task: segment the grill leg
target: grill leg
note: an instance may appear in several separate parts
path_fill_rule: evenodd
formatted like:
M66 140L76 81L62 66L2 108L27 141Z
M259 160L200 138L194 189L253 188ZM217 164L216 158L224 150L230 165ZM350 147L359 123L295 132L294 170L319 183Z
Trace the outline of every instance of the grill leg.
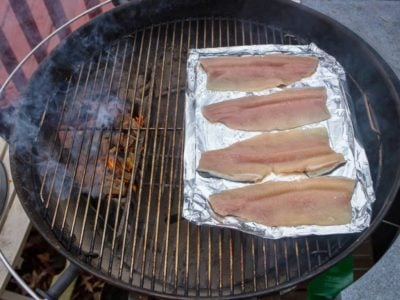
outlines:
M52 286L50 288L47 292L41 290L37 290L37 293L49 300L57 300L59 297L79 274L81 271L81 269L71 262L68 267Z

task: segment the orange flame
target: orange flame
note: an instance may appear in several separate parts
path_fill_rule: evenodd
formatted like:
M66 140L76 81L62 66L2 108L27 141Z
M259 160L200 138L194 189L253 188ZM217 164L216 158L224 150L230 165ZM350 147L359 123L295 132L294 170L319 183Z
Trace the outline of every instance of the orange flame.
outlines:
M109 169L113 169L115 164L113 159L108 159L107 162L107 166Z

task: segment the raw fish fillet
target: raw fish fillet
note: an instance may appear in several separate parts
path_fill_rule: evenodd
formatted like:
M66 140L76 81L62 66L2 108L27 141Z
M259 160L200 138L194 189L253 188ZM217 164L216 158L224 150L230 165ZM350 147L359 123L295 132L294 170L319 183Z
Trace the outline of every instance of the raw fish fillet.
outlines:
M311 176L327 173L345 162L343 155L335 152L330 148L328 135L325 127L305 130L293 130L285 132L273 133L264 133L243 141L235 143L228 147L223 149L208 151L202 153L197 170L218 177L235 181L250 182L256 182L261 180L266 176L272 173L283 174L305 173Z
M207 74L207 88L210 90L225 91L229 90L240 91L256 91L283 85L287 85L300 80L303 78L311 76L315 71L318 65L319 60L314 57L308 57L285 55L267 55L265 56L233 57L222 57L201 59L200 63Z
M254 222L268 226L288 226L311 225L332 225L347 224L351 222L352 215L351 202L350 202L355 184L354 180L349 179L342 177L318 177L299 181L279 182L270 182L252 185L242 188L229 190L210 196L209 202L216 213L225 216L236 216L245 220Z
M287 129L293 128L308 124L319 122L331 118L326 106L326 92L325 88L298 88L294 89L289 89L276 93L265 96L252 96L229 100L205 106L202 110L203 116L213 123L222 123L233 129L253 131L267 131Z

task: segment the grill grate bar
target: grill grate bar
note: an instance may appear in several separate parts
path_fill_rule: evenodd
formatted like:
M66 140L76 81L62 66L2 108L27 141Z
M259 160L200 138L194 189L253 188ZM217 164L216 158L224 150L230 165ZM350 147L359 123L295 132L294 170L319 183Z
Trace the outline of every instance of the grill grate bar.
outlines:
M320 247L318 239L315 240L316 246L316 252L313 253L316 254L318 261L318 265L322 264L321 263Z
M144 287L145 266L147 251L147 244L149 229L150 213L151 203L152 189L150 188L148 199L146 216L146 220L144 225L145 229L144 235L143 250L141 268L140 283L140 287ZM160 41L161 27L157 26L157 34L155 50L153 65L151 73L151 83L149 95L149 99L153 99L153 96L155 84L155 79L157 67L157 63L156 65ZM144 153L143 158L143 166L145 163L145 159L147 155L147 149L149 138L149 132L147 128L149 127L151 115L152 106L151 105L151 101L148 101L147 111L147 123L145 135L145 140L146 140ZM152 183L154 179L154 171L155 157L154 155L151 164L150 183ZM153 153L157 152L156 151L157 139L158 135L155 133L155 140L153 146ZM141 183L139 189L140 192L143 188L143 181L141 177ZM149 69L149 63L144 67Z
M175 156L172 154L171 161L171 167L169 181L171 183L169 188L167 216L168 216L166 235L164 263L163 276L164 280L163 291L166 291L166 281L168 260L170 227L170 216L172 201L172 184L175 172L174 165L175 167ZM180 239L179 237L181 217L181 196L182 192L181 187L183 184L179 184L177 222L176 235L174 271L174 291L176 291L178 284L178 270L179 248L179 243ZM178 91L181 81L180 82L181 71L181 65L183 50L183 40L184 26L185 22L181 21L179 45L178 60L177 72L176 89ZM177 91L175 98L175 106L173 120L174 118L174 129L172 139L172 147L171 154L175 153L175 146L177 142L177 132L179 132L178 125L179 94ZM182 153L180 153L180 166L178 170L179 178L179 183L182 182ZM172 61L173 57L171 54L171 72L172 70ZM169 81L169 89L171 89L171 81ZM174 34L176 27L176 23L174 23Z
M109 194L106 201L106 211L104 221L105 224L107 224L109 219L110 209L112 198L111 191L114 181L116 170L116 165L115 163L112 169L111 182L110 187ZM101 241L99 255L99 265L100 267L103 260L104 250L107 228L107 226L104 226L103 231L101 237ZM104 164L104 169L102 178L100 191L99 202L102 201L102 194L104 189L106 178L107 161L109 160L109 152L108 150ZM111 78L107 92L107 99L109 100L110 98L113 80L115 75L115 67L116 69L118 55L114 55L114 62L112 68ZM110 149L112 139L115 132L111 131L107 149ZM117 54L119 51L120 43L118 40L116 52ZM118 140L118 146L119 144L119 138ZM111 53L111 48L110 51Z
M167 134L166 130L163 131L162 146L161 154L160 173L160 182L158 191L157 202L156 222L154 231L155 231L154 243L153 250L153 261L151 281L151 289L154 289L155 280L156 262L158 239L159 234L160 212L160 207L162 194L162 190L164 186L164 170L166 151L166 144ZM171 40L171 45L169 46L170 54L170 63L168 81L168 92L166 101L164 123L166 128L169 116L170 100L170 92L172 76L173 58L175 44L175 40L176 22L173 25L173 31ZM168 31L169 27L168 24L165 27L164 47L162 63L161 70L161 80L159 89L159 93L157 111L156 124L159 125L159 118L161 118L160 113L162 92L163 88L163 83L165 63L166 54L168 37ZM152 173L154 170L154 161L155 157L153 157ZM156 146L156 139L154 142L154 153ZM149 203L150 201L150 194L149 196ZM157 138L157 132L155 136Z
M200 227L197 227L197 259L196 263L197 269L196 286L196 296L199 296L200 294L200 257L200 245L201 240L200 233Z
M234 280L233 275L234 277L233 268L233 241L232 237L233 233L234 232L230 231L229 238L229 252L230 256L229 260L230 278L230 294L233 295L234 293Z
M288 250L287 241L286 238L283 242L284 246L284 250L285 266L285 270L286 280L289 280L290 278L289 268L288 259Z
M252 23L248 21L247 23L250 28L250 36L249 34L250 40L250 44L253 45L254 45L253 40L253 25Z
M229 247L229 289L230 295L234 295L234 291L233 264L233 242L232 238L234 231L230 229L229 234L229 241L228 239ZM230 20L226 20L226 44L229 48L230 44ZM235 32L235 36L236 38L236 34Z
M87 213L88 215L89 209L90 197L93 189L94 177L95 172L93 172L90 185L89 193L86 201L86 205L84 215L84 224L82 227L81 237L81 241L79 247L80 251L82 248L82 244L83 240L82 240L86 223ZM123 73L123 68L121 68L118 82L117 91L121 90L121 84ZM126 40L124 50L122 61L122 65L125 65L126 56L128 44ZM111 247L111 253L114 254L115 242L115 238L116 230L114 225L114 232L113 239ZM95 169L99 159L100 149L98 149L102 147L98 147L96 152ZM116 220L118 220L118 216L119 208L121 200L121 196L119 194L118 201L118 207ZM94 242L96 233L95 229L92 234L91 240ZM126 97L124 97L124 102L123 106L125 107L126 103ZM103 189L104 183L105 178L103 177L102 189ZM120 138L121 134L121 130L120 128L118 135ZM109 158L108 153L105 163L106 164ZM109 265L112 265L112 257L111 257ZM104 176L106 171L106 166L104 166ZM116 49L119 50L119 42ZM115 170L113 170L113 174L115 177ZM122 127L122 118L121 120L121 129ZM105 219L108 219L108 215L107 215ZM127 163L125 159L124 164ZM91 138L93 139L94 133ZM108 149L108 151L110 147L110 143ZM84 175L82 181L82 183L84 179ZM101 254L101 260L103 256ZM118 140L118 145L120 141ZM110 188L112 188L112 184ZM106 228L107 226L103 227ZM110 140L111 141L111 135ZM103 230L106 231L106 229ZM118 55L118 50L117 53ZM101 136L102 138L102 133ZM91 147L91 142L90 145ZM121 182L122 183L123 179ZM102 200L98 201L99 202Z
M222 230L218 230L218 248L219 268L218 286L219 290L219 296L222 296L223 290L222 291L223 284L222 280L223 274L222 259L223 261L222 252L222 235L223 231ZM222 47L222 20L220 17L218 20L218 31L219 35L218 44L219 47Z
M57 202L57 208L59 207L59 203L65 199L61 200L63 194L62 192L65 186L65 181L67 177L68 166L70 165L72 156L72 149L68 154L67 162L65 166L61 185L60 190L58 193ZM61 229L60 231L62 236L64 230L69 209L69 207L71 204L71 197L73 196L72 191L72 184L68 184L66 188L69 190L66 202L66 206L62 220ZM84 65L82 65L81 68L78 80L78 83L76 87L73 99L74 103L76 101L79 88L79 84L84 69ZM89 78L87 74L84 86L83 93L86 94L86 90ZM73 168L73 173L72 178L75 178L78 166L77 162ZM52 223L52 229L55 225L56 218L58 211L55 211ZM78 119L82 112L82 104L80 104L78 112ZM79 154L81 150L84 142L80 142L78 148L79 146ZM72 144L75 145L76 138L74 134ZM53 179L56 180L57 173L55 173ZM92 63L90 63L89 68L90 70ZM62 150L60 148L60 153ZM61 153L59 157L61 158Z
M326 241L327 245L328 256L331 257L332 254L331 249L331 240L329 239Z
M263 260L264 274L264 278L265 288L269 287L268 286L268 257L267 255L268 253L266 249L267 247L266 242L267 244L266 240L263 240L262 242L262 246Z
M47 200L45 206L46 210L50 209L49 208L50 202L52 198L52 194L54 190L54 185L58 168L61 165L58 163L56 163L55 170L55 172L51 181L49 189L48 194ZM56 217L60 200L58 198L57 201L55 212L53 214L53 219L51 228L55 227L54 226L54 220ZM47 180L47 176L48 172L50 169L51 165L51 161L49 160L46 167L45 175L45 179ZM45 189L46 183L48 181L43 180L42 183L41 187L41 191L42 195ZM74 102L76 98L76 94L78 89L77 85L74 90L74 96L72 101ZM79 79L81 78L83 70L83 66L80 67L79 75ZM64 112L65 103L66 103L68 96L67 97L67 93L64 99L64 103L63 112ZM57 161L60 162L61 158L61 150L58 156ZM68 91L70 86L70 85L72 78L71 78L68 87ZM54 148L56 148L55 145Z
M178 269L180 237L181 219L182 196L183 168L183 147L181 147L181 155L179 171L179 184L178 205L177 222L175 252L175 261L174 270L175 274L174 283L174 290L176 291L178 284ZM186 245L185 262L184 291L185 289L184 295L187 296L189 289L189 253L190 245L189 232L190 224L191 223L187 222L186 231ZM182 20L181 27L181 31L179 51L179 58L182 58L183 50L183 33L184 23ZM191 29L192 21L189 19L188 26L187 48L186 50L188 53L191 43ZM180 95L176 94L175 103L175 126L179 125L177 122L178 104L179 96ZM180 84L181 68L181 60L178 61L178 65L177 88ZM173 139L173 146L175 143L175 133ZM166 272L166 268L164 266L164 273ZM184 70L182 73L185 74Z
M254 238L252 238L251 241L251 252L253 260L252 259L253 263L252 265L253 273L253 291L256 291L257 289L257 285L256 281L257 277L256 270L256 266L255 251Z
M106 173L106 165L109 158L108 151L107 152L106 160L103 165L103 171L101 175L101 181L99 190L99 194L97 202L95 215L93 227L93 233L92 237L90 241L89 253L93 253L95 245L96 236L95 234L98 230L100 215L100 210L102 202L102 198ZM107 75L108 64L111 56L111 48L107 52L107 57L102 79L100 90L102 93L106 81ZM92 194L93 186L93 182L95 175L95 170L93 173L89 193L90 196ZM99 153L100 155L100 147L97 148L96 155L96 162L94 167L97 168ZM100 249L100 257L98 267L101 265L101 261L103 256L102 249ZM99 140L102 141L103 137L103 130L100 130L99 135ZM107 149L109 149L111 141L112 133L111 131L110 141L108 145ZM102 55L100 53L99 64L102 59ZM111 86L108 92L109 93Z
M222 255L222 242L223 236L222 238L223 231L218 231L218 248L219 266L219 276L218 280L219 296L222 296L223 290L223 274Z
M46 198L44 194L45 192L45 184L47 180L48 173L50 165L50 160L48 160L46 164L46 168L45 172L43 176L42 184L40 188L40 192L41 200L46 203L45 204L45 210L48 212L51 196L51 191L52 193L54 183L52 182L50 187L50 191L46 201L44 199ZM64 97L63 105L62 107L60 121L57 126L58 131L64 116L65 107L67 100L67 96L71 86L71 82L72 78L71 75L69 78L65 96ZM56 148L55 143L54 143L51 152L52 153L54 152ZM56 136L54 142L55 142L57 138ZM57 163L56 168L59 167ZM59 156L58 161L60 158Z
M185 294L183 295L187 296L188 295L189 287L189 265L190 243L190 230L191 226L189 222L187 222L186 225L186 249L185 270ZM198 19L196 22L195 40L194 38L195 43L195 47L197 47L198 35ZM188 52L191 45L191 30L189 30L188 33L188 37L187 52ZM190 19L188 28L191 29L192 22ZM179 233L177 230L177 242ZM180 221L178 218L178 223L180 226ZM180 213L181 208L178 208ZM183 166L183 162L181 162L182 167ZM178 252L178 248L176 251ZM177 286L177 281L176 284ZM196 292L197 294L197 289Z
M136 172L132 171L129 181L127 206L125 211L125 219L123 225L123 233L121 251L121 257L119 266L118 271L118 278L122 279L123 266L125 255L125 249L127 241L127 236L130 217L130 211L132 200L133 202L132 196L133 186ZM127 83L125 94L125 98L129 97L128 96L129 85L131 80L131 75L133 71L133 64L136 47L137 40L137 36L135 33L133 39L133 44L131 54L131 59L129 65ZM130 137L130 136L134 114L134 110L135 102L133 97L130 109L130 117L129 119L127 136ZM126 162L128 153L129 143L129 139L127 139L125 145L124 154L124 162ZM136 93L136 85L134 91L134 96ZM135 159L134 165L137 164ZM136 138L139 139L138 135Z
M86 156L84 164L85 166L83 170L83 175L80 184L79 190L77 194L77 203L73 215L72 225L70 230L69 239L71 243L72 241L73 233L75 228L80 202L82 195L82 191L89 161L90 151L86 152ZM84 143L84 139L83 138L86 134L88 129L88 123L87 125L88 118L88 114L86 114L85 121L85 127L84 129L81 144L81 149L79 152L79 159L77 159L77 163L76 170L77 170L80 159L84 151L81 151ZM91 68L92 64L90 64L89 67L87 78L85 85L85 90L89 80L89 76L91 72ZM90 137L89 148L90 149L92 145L94 134L92 133ZM80 245L82 242L83 236L81 235L79 243ZM84 218L83 222L86 223L86 214L84 214ZM99 110L100 106L100 101L97 107L97 111ZM82 234L84 230L84 226L82 226L81 232ZM97 66L96 71L96 77L97 73L99 65ZM94 87L91 92L93 96ZM88 198L85 202L89 203ZM74 139L76 135L75 133ZM70 151L72 151L72 147L71 149Z
M273 253L274 261L275 279L275 284L276 286L280 284L279 271L278 265L277 250L277 241L274 240L273 243Z
M207 296L211 296L211 284L212 264L212 260L211 262L212 256L211 257L212 251L212 237L211 226L207 226L208 232L208 279L207 277L208 281L207 288L208 286ZM214 18L212 18L211 21L210 31L211 33L211 40L209 45L212 49L214 46ZM206 37L207 35L207 21L205 21L204 24L204 47L207 47Z
M297 276L301 276L300 259L299 249L299 245L298 240L295 240L295 254L296 258L297 272Z
M261 44L260 27L258 24L256 28L257 32L257 44Z
M207 229L208 229L208 266L208 283L207 288L208 286L208 291L207 295L210 296L211 294L211 280L212 268L211 257L212 247L211 234L211 229L208 225Z
M272 43L275 44L277 43L276 32L275 33L275 28L271 28L272 30Z
M83 239L87 221L89 206L90 201L88 200L91 198L92 192L93 183L95 178L95 172L92 173L91 180L90 188L86 201L86 203L82 228L79 241L79 251L83 250L82 249ZM102 54L100 54L100 58L98 61L94 78L94 81L97 82L98 74L99 76L100 65ZM100 152L98 148L95 155L96 156L95 163L95 169L97 166L97 164ZM92 135L90 144L92 144L93 140L94 132ZM103 88L104 83L104 79L105 77L103 76L102 86L101 89ZM94 87L93 89L92 93L93 91L94 93Z
M208 249L207 256L208 261L207 268L207 295L210 296L211 288L211 253L212 249L211 240L211 227L207 225L206 229L207 233L207 251ZM207 42L208 31L207 30L207 20L204 20L203 25L203 47L206 48L208 47ZM211 42L210 47L213 47L214 39L214 32L213 23L215 23L211 21L211 26L210 30Z
M245 284L244 259L244 243L243 245L244 238L244 234L242 233L239 234L240 252L240 270L241 288L241 292L244 293L245 289Z
M51 98L52 97L48 96L45 98L47 99L46 102L45 107L39 122L37 131L39 132L41 131L45 120L48 112L49 110L49 103ZM34 141L37 142L38 142L38 135L36 135Z
M129 280L132 284L133 279L134 267L136 251L137 235L138 231L139 221L142 198L142 190L144 169L143 167L140 172L140 183L137 201L136 216L135 221L133 238L131 259L130 266L130 271ZM154 27L151 25L149 35L149 41L145 62L146 67L149 64L151 44L152 40L151 38L153 31ZM141 115L143 115L143 106L145 95L145 85L143 84L141 95L141 103L140 107ZM141 59L143 49L144 45L145 35L146 31L144 30L142 34L139 59ZM147 136L143 151L142 166L145 161L145 155L147 148ZM136 76L136 82L135 86L137 86L139 74L139 66L141 62L139 60ZM144 74L144 78L147 78L147 73L148 69L145 68ZM136 141L135 148L137 151L138 147L138 139ZM148 119L147 124L148 126Z
M96 212L94 220L93 231L93 233L96 233L98 226L99 215L102 195L104 179L105 175L105 169L104 167L104 172L102 173L102 177L99 198L97 202ZM105 85L108 66L111 51L108 51L102 79L101 82L100 91L102 92L103 90ZM95 242L95 234L93 234L90 243L89 253L93 253ZM93 182L95 176L95 172L93 172L92 181L91 186L89 192L90 196L92 192ZM99 133L100 137L100 141L101 139L102 141L103 133L102 129ZM101 53L98 62L98 66L99 66L102 59L102 55ZM98 157L100 153L100 149L97 149L96 157ZM95 169L97 166L98 160L96 158L96 162ZM97 75L96 73L95 79L97 79Z
M176 245L175 266L174 268L175 272L174 291L176 291L178 286L178 267L179 255L180 230L179 232L180 227L179 225L181 221L181 217L182 197L182 184L181 184L178 189L178 212L177 216L178 220L176 232ZM183 161L184 160L180 159L178 173L179 171L179 181L183 183ZM180 142L181 148L181 157L183 157L183 151L182 142ZM185 290L185 295L187 295L188 289ZM188 221L187 224L191 224ZM185 283L188 283L187 279ZM189 247L186 248L189 249Z
M310 252L309 241L307 237L305 239L306 246L307 262L308 267L308 271L311 272L311 261Z
M109 269L109 274L111 274L112 270L114 256L116 244L116 240L118 232L119 217L122 198L122 192L125 176L125 167L122 171L117 202L116 215L114 223L111 246L111 250L108 269ZM129 124L126 142L125 141L124 151L123 166L127 165L127 161L129 150L129 140L132 124L132 111L129 120ZM118 133L118 140L117 144L116 149L118 149L121 142L123 122L124 122L124 118L121 118L120 123L120 127ZM122 66L123 66L125 65L126 57L128 46L128 40L125 40L125 46L123 54L122 62ZM121 84L123 73L123 68L122 67L118 84L117 90L119 94L121 88ZM126 108L128 88L126 86L125 94L123 98L123 105L124 109ZM112 183L116 179L114 170L113 171L113 176ZM131 188L127 190L129 196L132 190ZM110 190L114 187L111 183ZM116 162L114 165L114 169L116 169ZM109 196L111 198L111 191ZM125 216L123 214L122 218ZM129 77L128 80L129 83ZM134 171L131 172L134 173ZM130 199L130 197L127 198Z

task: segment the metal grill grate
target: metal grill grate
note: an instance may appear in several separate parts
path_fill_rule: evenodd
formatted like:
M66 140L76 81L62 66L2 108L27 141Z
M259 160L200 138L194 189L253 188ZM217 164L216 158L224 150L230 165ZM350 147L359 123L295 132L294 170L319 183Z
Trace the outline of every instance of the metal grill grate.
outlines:
M96 272L126 287L172 296L233 297L281 289L303 280L350 244L352 237L316 237L274 240L266 240L232 230L193 225L181 218L182 196L182 175L184 99L186 80L186 57L189 48L228 46L271 43L288 44L306 43L307 41L273 27L244 20L207 18L185 20L151 26L118 41L79 68L78 75L67 79L54 101L49 101L49 105L55 105L57 113L46 113L42 123L58 121L49 151L54 159L39 163L39 181L37 187L43 203L43 214L60 241ZM117 117L111 126L100 126L94 120L103 114L105 109L108 114L114 110L125 117ZM117 156L121 164L117 165ZM128 172L125 167L131 165Z

